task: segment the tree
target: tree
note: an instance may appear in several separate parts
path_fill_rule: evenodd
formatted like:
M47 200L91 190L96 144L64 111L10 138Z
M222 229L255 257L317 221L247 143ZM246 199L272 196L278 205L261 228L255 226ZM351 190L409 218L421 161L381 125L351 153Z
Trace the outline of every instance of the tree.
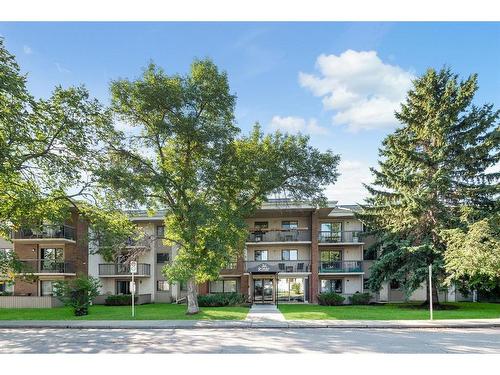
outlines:
M100 165L105 144L111 143L116 136L109 113L96 99L92 99L85 87L55 88L48 99L36 99L28 92L26 76L22 74L14 56L7 51L0 37L0 236L8 238L12 230L46 221L61 222L69 216L71 209L76 209L95 226L95 233L112 233L105 236L101 234L101 239L113 239L129 237L134 227L126 221L122 213L106 206L100 189L92 172ZM0 258L0 263L14 275L18 266L12 261ZM110 246L105 240L102 245Z
M437 289L445 277L444 258L446 244L441 234L442 230L455 228L460 225L460 213L466 207L490 215L498 211L499 173L489 173L487 168L499 162L499 111L494 111L491 104L478 107L471 103L478 87L476 74L461 82L447 67L438 72L431 69L415 80L406 100L395 115L401 125L396 131L385 138L380 150L379 170L371 169L375 179L373 186L365 186L370 194L359 216L379 238L380 256L372 268L371 290L379 290L382 281L398 280L407 295L427 280L428 265L433 264L433 301L437 301Z
M91 303L99 294L99 291L102 285L98 278L83 276L67 281L59 281L54 283L54 293L66 306L70 306L73 308L75 316L79 316L88 315L88 310Z
M459 228L444 230L442 236L447 248L444 257L446 271L448 275L447 282L458 284L461 290L479 290L490 291L500 286L500 213L488 219L487 218L471 223L463 229Z
M209 60L195 60L187 75L169 75L152 63L145 69L141 77L135 80L121 79L111 83L112 111L122 122L139 129L129 134L124 134L120 145L110 144L108 163L100 174L102 184L110 186L116 200L126 202L131 206L144 206L151 210L165 208L166 242L179 248L173 264L163 269L168 279L187 283L188 314L199 312L196 284L217 278L220 270L240 254L247 233L244 218L258 207L269 194L280 191L295 199L309 198L318 202L324 202L322 185L336 181L336 168L339 158L329 151L323 153L309 146L307 137L280 134L264 135L257 124L249 136L242 136L234 123L235 96L230 93L227 76Z

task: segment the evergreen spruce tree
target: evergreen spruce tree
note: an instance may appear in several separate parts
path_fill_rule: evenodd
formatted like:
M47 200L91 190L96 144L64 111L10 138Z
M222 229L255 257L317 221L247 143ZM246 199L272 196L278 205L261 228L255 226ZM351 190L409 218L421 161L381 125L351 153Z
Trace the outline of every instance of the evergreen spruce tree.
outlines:
M385 138L379 151L379 169L371 169L375 179L372 186L365 185L371 195L367 199L359 216L378 238L379 257L371 269L370 288L377 292L383 282L397 280L408 296L428 279L428 265L433 264L433 302L438 303L438 289L445 277L444 254L446 247L442 236L443 230L459 227L461 214L465 209L484 217L499 211L499 206L497 198L500 191L498 182L500 173L488 173L487 168L499 162L499 111L493 110L493 105L489 104L478 107L472 103L474 95L478 88L476 74L462 81L446 67L438 71L431 69L415 80L406 100L395 115L401 125L396 131Z

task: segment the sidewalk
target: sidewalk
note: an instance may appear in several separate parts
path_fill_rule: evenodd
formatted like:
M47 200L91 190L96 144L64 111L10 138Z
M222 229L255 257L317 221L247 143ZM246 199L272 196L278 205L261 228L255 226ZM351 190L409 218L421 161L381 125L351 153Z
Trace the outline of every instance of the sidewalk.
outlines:
M291 328L295 329L308 328L341 328L364 329L403 329L426 328L485 328L500 327L500 319L441 320L430 321L426 320L394 320L390 321L362 320L303 320L287 321L273 318L272 313L266 316L270 319L262 319L256 314L246 320L237 321L231 320L201 320L197 321L189 320L140 320L134 321L130 320L86 321L62 321L58 320L36 321L20 320L0 321L0 329L13 328L52 328L91 329L214 329L252 329L267 328L282 329Z

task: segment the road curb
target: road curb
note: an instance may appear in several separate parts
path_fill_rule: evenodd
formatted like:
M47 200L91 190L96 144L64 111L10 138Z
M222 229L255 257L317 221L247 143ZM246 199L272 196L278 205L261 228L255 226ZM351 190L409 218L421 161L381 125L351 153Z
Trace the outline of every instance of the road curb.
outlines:
M500 319L474 322L472 321L405 321L390 322L384 321L375 321L367 323L366 321L285 321L281 322L227 321L86 321L82 322L60 321L6 321L0 322L0 329L119 329L307 329L315 328L348 329L436 329L440 328L453 329L482 328L500 328Z

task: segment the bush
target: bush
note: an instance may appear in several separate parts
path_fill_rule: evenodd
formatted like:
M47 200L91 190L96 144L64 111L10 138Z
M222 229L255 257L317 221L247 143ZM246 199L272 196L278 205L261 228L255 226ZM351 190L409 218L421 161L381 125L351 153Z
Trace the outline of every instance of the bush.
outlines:
M105 300L105 305L112 306L120 306L131 305L132 303L132 296L130 295L109 295ZM134 302L138 302L138 297L136 296L135 295Z
M79 316L88 315L88 309L92 301L98 296L101 285L100 281L97 278L82 276L68 281L59 281L54 284L54 294L67 306L73 307L75 316Z
M4 292L0 292L0 296L12 296L13 294L12 292L6 291L2 291Z
M370 293L366 292L364 293L355 293L353 296L349 297L350 301L351 304L356 305L365 305L369 304L371 297Z
M239 293L213 293L215 294L202 295L198 296L198 303L200 307L211 307L234 306L244 304L246 301L246 295Z
M331 306L338 305L342 305L345 299L343 296L334 292L327 292L325 293L321 293L317 295L318 302L320 305Z

